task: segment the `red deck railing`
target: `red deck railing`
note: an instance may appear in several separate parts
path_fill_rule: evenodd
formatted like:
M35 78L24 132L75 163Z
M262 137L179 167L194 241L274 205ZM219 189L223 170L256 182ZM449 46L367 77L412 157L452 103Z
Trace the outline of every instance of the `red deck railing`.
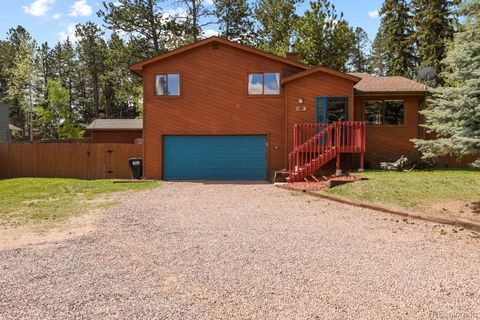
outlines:
M361 121L346 121L344 122L335 122L332 124L295 124L293 138L294 146L293 150L289 155L289 168L290 175L288 180L291 182L296 181L301 181L313 173L332 159L342 153L362 153L360 166L363 168L363 153L365 153L366 146L365 122ZM337 170L340 164L338 157L337 162Z

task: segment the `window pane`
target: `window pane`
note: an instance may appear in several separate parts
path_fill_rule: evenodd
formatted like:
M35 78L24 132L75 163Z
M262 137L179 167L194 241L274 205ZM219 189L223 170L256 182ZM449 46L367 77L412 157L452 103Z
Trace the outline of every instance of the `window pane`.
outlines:
M404 116L404 102L401 100L387 100L389 101L385 101L385 113L384 124L395 125L399 125L403 124Z
M327 121L328 123L332 123L336 121L345 121L349 119L346 119L347 99L343 98L328 98L327 101Z
M248 90L248 94L253 95L259 95L263 94L263 74L249 74Z
M157 75L156 78L155 88L156 95L158 95L162 96L166 95L167 87L167 76L165 75Z
M179 96L180 94L180 79L179 74L168 74L168 95L171 96Z
M366 101L365 104L365 121L369 124L382 124L383 122L383 101Z
M265 73L264 76L264 94L267 95L273 95L280 94L280 73Z

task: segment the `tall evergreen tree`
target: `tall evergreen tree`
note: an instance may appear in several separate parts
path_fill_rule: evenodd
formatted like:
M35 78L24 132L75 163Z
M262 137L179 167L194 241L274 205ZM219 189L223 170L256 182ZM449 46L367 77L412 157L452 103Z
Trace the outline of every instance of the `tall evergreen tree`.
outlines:
M107 118L134 118L136 115L136 107L141 97L142 85L140 78L134 75L128 70L128 66L133 63L132 58L133 54L132 49L117 33L112 33L111 37L107 44L108 48L105 57L105 71L101 77L103 88L104 101Z
M24 28L20 27L11 31L10 35L11 43L11 49L15 50L13 62L9 70L9 74L7 94L5 101L13 107L13 114L10 115L15 123L24 128L24 136L28 136L31 141L33 140L33 110L35 102L38 100L36 87L38 83L39 76L39 72L35 63L35 57L36 43Z
M185 37L185 41L188 43L195 42L199 40L203 32L203 27L211 23L208 19L214 12L208 7L206 0L178 0L179 3L183 5L186 9L186 14L183 18L183 23L181 23L181 28Z
M369 44L369 40L368 35L361 27L357 27L354 32L355 42L351 55L350 60L350 65L351 71L358 72L369 72L369 58L366 52Z
M150 57L165 52L167 48L167 44L171 31L175 29L175 21L166 14L161 6L162 0L120 0L116 3L110 2L103 2L104 9L99 11L97 15L103 19L106 26L113 31L123 31L137 47L143 49L142 57Z
M347 71L347 66L349 57L354 48L355 42L355 36L351 28L343 18L343 13L337 14L334 5L331 4L329 0L317 0L310 3L311 7L300 19L297 25L297 33L296 46L301 56L308 64L316 66L324 66L332 68L336 70Z
M446 85L435 90L433 96L428 100L427 109L422 112L426 118L426 126L427 132L432 134L436 137L431 140L414 140L417 147L426 159L449 154L459 157L471 155L479 158L472 164L480 168L480 31L480 0L471 0L464 5L463 12L466 17L466 21L454 38L453 45L444 61L445 69L443 74Z
M452 40L457 22L457 16L455 11L459 2L458 0L412 0L413 12L413 22L415 27L415 31L414 35L417 43L420 67L435 67L437 70L437 74L441 74L442 67L441 62L445 57L448 43ZM430 85L442 84L441 78L435 77Z
M236 41L243 44L251 44L255 37L254 26L254 22L251 18L252 12L247 0L214 0L216 19L217 17L220 31L220 36L226 39Z
M371 51L369 57L369 68L374 75L381 76L385 76L388 71L388 59L386 43L384 30L382 24L378 31L372 44Z
M387 75L393 75L411 77L416 73L417 64L413 36L413 27L410 7L406 0L385 0L380 12L382 20L382 29L385 45L387 52Z
M299 18L295 11L300 0L259 0L256 5L255 10L255 16L259 26L257 41L257 47L262 50L280 55L284 55L288 51L291 37Z
M104 33L97 25L91 22L88 22L84 24L77 24L75 34L79 39L77 48L80 61L82 63L81 68L87 72L90 78L90 87L93 93L93 108L85 108L84 119L87 123L93 118L91 117L99 118L100 109L100 98L101 90L100 77L105 67L104 63L106 50L106 44L103 39Z

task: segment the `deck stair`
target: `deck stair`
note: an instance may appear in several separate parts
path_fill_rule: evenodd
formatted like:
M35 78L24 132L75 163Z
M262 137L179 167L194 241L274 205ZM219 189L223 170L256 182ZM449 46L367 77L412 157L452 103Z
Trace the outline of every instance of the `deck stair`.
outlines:
M288 170L290 174L287 179L288 182L293 182L306 181L308 177L311 177L316 171L335 158L337 159L337 170L339 170L341 153L361 153L361 168L363 168L363 156L365 152L365 122L359 121L350 121L346 122L335 122L331 124L294 124L294 150L288 155L289 166Z

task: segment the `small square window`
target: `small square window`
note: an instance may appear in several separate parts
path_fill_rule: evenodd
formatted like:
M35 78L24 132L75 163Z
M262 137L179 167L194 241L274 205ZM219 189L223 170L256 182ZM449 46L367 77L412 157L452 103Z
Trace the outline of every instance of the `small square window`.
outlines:
M156 75L155 82L155 94L158 96L180 96L180 78L179 74L164 74L160 75Z
M248 75L248 95L280 95L280 73L253 73Z

